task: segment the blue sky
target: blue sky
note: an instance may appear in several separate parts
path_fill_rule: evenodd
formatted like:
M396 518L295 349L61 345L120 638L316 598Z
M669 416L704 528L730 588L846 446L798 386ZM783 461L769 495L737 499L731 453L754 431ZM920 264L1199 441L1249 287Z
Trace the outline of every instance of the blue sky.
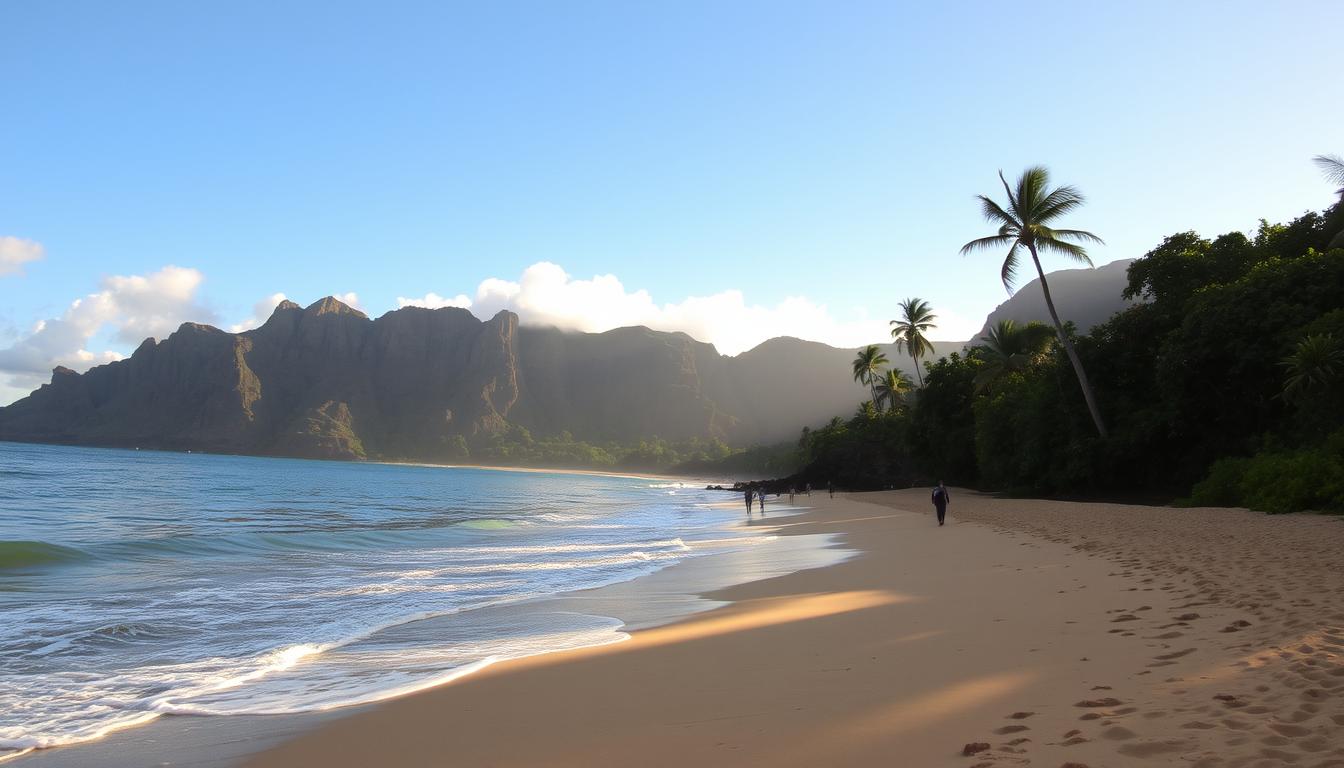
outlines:
M1140 255L1174 231L1226 232L1328 206L1334 198L1310 156L1344 152L1337 52L1344 7L1340 2L1053 4L834 2L522 3L79 3L54 1L0 5L0 231L11 266L0 278L0 403L47 377L48 361L83 366L133 350L136 339L192 318L241 328L279 292L302 303L350 291L373 316L431 294L472 300L474 311L522 307L527 318L590 328L642 318L709 338L730 351L780 331L845 345L884 325L898 300L915 294L929 299L945 318L944 338L964 338L1005 295L994 256L958 257L960 244L986 232L971 196L997 190L995 172L1042 162L1090 198L1071 223L1106 237L1096 263Z

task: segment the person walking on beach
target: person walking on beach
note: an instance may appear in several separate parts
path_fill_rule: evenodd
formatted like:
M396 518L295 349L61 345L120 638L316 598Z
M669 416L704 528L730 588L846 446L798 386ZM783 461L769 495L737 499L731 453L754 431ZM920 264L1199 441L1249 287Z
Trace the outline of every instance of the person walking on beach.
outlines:
M833 481L828 480L827 487L829 497L833 499L834 495L834 490Z
M748 514L748 518L750 518L754 499L753 498L753 489L749 488L745 491L746 510Z
M789 499L790 505L793 505L795 500L795 488L791 486L789 490Z
M765 492L763 488L759 494L758 493L759 508L761 515L764 516L765 514Z
M936 509L937 518L939 526L944 525L946 510L947 506L950 501L950 496L947 489L941 479L936 487L932 490L932 501Z

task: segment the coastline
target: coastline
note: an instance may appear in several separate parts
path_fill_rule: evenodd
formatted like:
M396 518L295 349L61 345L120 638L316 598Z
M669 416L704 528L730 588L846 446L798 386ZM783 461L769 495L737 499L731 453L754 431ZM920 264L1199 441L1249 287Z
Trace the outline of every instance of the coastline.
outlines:
M624 642L632 631L664 625L723 604L702 595L731 584L763 578L801 568L818 567L845 559L851 553L833 545L828 536L781 539L773 534L773 521L796 515L800 510L775 502L766 521L757 518L751 528L760 527L759 536L743 540L745 545L714 551L731 539L707 541L708 551L654 571L613 583L473 609L474 618L508 622L510 615L544 612L619 618L621 626L605 644ZM334 721L369 710L393 700L479 674L483 670L514 659L502 659L461 671L444 682L431 683L421 689L370 702L325 710L277 714L197 715L164 714L148 722L112 729L102 737L85 742L17 754L0 761L0 765L27 768L102 768L106 766L171 765L198 768L231 768L260 751ZM741 529L740 524L731 523L726 530ZM711 507L729 506L724 502L714 502Z
M815 499L815 510L777 524L782 534L829 533L863 554L838 564L729 587L704 596L727 604L661 627L636 632L624 643L504 662L448 685L381 704L309 731L246 762L248 766L420 765L446 761L464 765L843 765L992 766L1033 764L1090 766L1279 764L1313 758L1312 765L1344 765L1344 716L1337 708L1344 689L1344 575L1335 563L1344 532L1339 520L1306 516L1268 518L1241 510L1165 508L996 499L954 489L950 527L933 526L923 489ZM1275 599L1275 568L1286 578L1312 579L1311 598ZM1238 532L1269 538L1297 558L1277 565L1280 553ZM1247 599L1263 589L1267 603Z
M417 765L736 765L1089 766L1344 765L1344 566L1344 519L1306 515L1270 517L1237 509L1192 509L996 498L954 488L949 527L933 526L924 489L811 498L812 510L764 522L783 538L818 533L853 556L836 563L687 595L685 575L732 555L696 558L631 581L553 598L575 602L560 609L599 613L603 592L625 590L619 601L648 600L650 583L666 577L694 607L674 622L628 623L628 641L499 662L451 683L374 704L312 715L209 718L174 717L85 746L40 751L11 763L26 768L90 768L108 765L272 766Z
M685 476L653 473L641 473L610 471L591 469L560 468L515 467L499 465L447 464L417 461L383 460L367 460L360 463L445 469L476 469L489 471L545 474L599 476L626 479L642 479L672 482L694 483L698 478L689 475Z

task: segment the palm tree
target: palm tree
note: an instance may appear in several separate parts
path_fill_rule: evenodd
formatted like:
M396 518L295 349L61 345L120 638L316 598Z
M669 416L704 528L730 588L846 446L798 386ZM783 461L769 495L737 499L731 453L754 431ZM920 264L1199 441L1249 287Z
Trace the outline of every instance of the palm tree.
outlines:
M1046 304L1058 337L1068 356L1082 389L1086 403L1099 435L1105 439L1107 431L1081 361L1058 316L1039 257L1039 251L1053 252L1091 266L1091 261L1080 242L1103 243L1098 236L1083 230L1053 228L1049 225L1060 217L1080 207L1085 202L1082 194L1071 185L1049 190L1049 171L1040 165L1024 170L1014 189L1010 188L1000 170L999 177L1009 200L1006 209L985 195L978 196L986 219L999 225L998 234L970 241L960 250L963 255L982 249L1008 247L1001 270L1001 278L1011 294L1023 250L1029 253L1038 275Z
M877 403L877 395L876 384L882 368L890 362L877 345L870 345L858 351L852 366L854 380L869 386L872 393L873 402Z
M1279 364L1285 368L1287 374L1282 394L1285 400L1300 401L1315 391L1325 389L1344 375L1344 350L1339 347L1332 334L1313 334L1305 337L1296 344L1294 351Z
M910 388L910 379L897 369L888 369L880 379L876 387L875 392L877 399L875 403L880 409L884 404L889 411L893 411L903 403Z
M913 359L920 386L923 387L922 374L919 364L919 358L933 352L933 346L923 334L936 327L936 317L927 301L917 298L908 298L900 304L902 318L890 321L892 337L896 340L898 350L905 349Z
M981 338L984 363L974 378L977 391L986 391L1003 378L1012 373L1024 371L1041 358L1046 350L1049 339L1053 332L1048 326L1037 322L1019 325L1010 320L1000 320Z

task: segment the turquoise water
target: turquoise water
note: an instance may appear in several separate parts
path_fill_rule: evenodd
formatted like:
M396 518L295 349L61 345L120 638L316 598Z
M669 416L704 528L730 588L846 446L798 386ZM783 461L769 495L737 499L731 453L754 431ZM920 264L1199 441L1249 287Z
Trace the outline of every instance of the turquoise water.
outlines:
M630 579L692 556L747 548L770 539L729 525L740 518L736 504L719 509L724 495L647 479L183 454L0 443L0 754L83 741L166 714L296 713L372 701L451 679L499 659L624 639L620 618L547 610L496 612L473 609Z

